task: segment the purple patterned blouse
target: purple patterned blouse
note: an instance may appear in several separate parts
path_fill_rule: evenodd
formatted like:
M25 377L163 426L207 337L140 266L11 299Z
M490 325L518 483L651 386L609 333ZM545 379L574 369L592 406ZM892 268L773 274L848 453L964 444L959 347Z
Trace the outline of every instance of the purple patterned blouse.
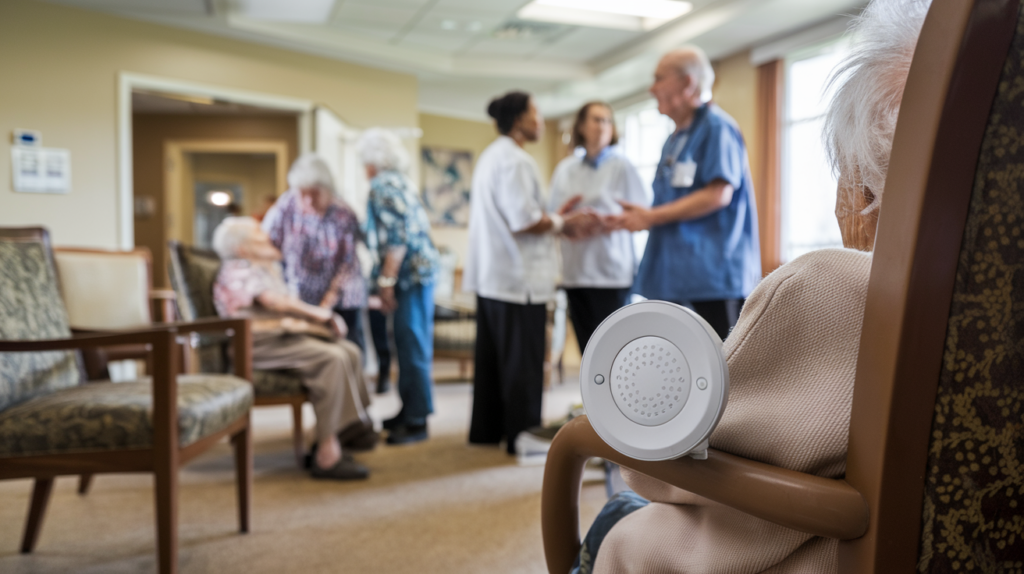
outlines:
M299 298L308 304L319 305L334 298L333 308L350 309L363 307L366 303L366 288L356 253L356 245L360 235L358 220L353 211L340 199L334 198L323 215L303 210L300 191L289 188L268 211L261 224L272 242L282 253L286 280L289 286L298 293Z

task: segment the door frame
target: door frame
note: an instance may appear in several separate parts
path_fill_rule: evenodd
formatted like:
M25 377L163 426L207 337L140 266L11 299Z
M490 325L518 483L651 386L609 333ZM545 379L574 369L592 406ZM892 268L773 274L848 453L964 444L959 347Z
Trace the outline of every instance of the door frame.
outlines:
M313 150L313 112L315 105L313 101L304 99L231 88L209 84L122 71L118 74L117 127L118 163L117 239L119 248L129 250L134 248L134 216L132 91L137 90L149 90L184 96L211 98L234 103L292 112L296 113L298 118L298 132L299 154ZM287 165L283 171L279 167L279 177L287 172Z

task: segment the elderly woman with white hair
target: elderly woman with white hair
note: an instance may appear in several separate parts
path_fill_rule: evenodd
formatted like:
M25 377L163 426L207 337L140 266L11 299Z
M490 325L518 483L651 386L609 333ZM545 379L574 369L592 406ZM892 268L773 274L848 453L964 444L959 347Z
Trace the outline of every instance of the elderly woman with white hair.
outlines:
M343 452L339 432L347 428L373 425L366 410L370 401L362 373L360 350L352 343L340 338L346 329L342 320L328 308L309 304L294 296L285 283L281 268L281 255L254 218L246 217L228 217L214 231L213 246L223 261L214 286L214 302L220 316L253 318L253 366L260 369L293 369L300 373L316 415L318 447L311 461L311 475L315 478L340 479L359 479L368 477L368 470Z
M433 289L438 260L438 254L429 236L429 222L416 189L405 173L409 164L409 158L399 138L391 132L376 127L365 131L356 145L370 183L366 229L366 241L374 260L371 280L382 303L382 310L393 314L394 335L399 367L398 392L403 405L397 415L382 424L389 432L387 441L390 445L421 441L428 437L427 416L433 412L431 367L433 356Z
M274 246L282 252L287 284L296 290L300 299L309 304L336 310L345 320L348 337L362 347L358 322L359 310L366 306L366 290L356 253L356 246L360 236L358 219L352 209L336 194L333 178L327 164L316 153L307 153L296 159L288 174L289 188L267 212L262 221L262 227L268 234Z
M846 249L827 249L809 253L779 268L760 283L747 300L737 324L723 345L730 372L730 401L709 443L715 449L773 465L832 479L844 475L855 370L877 221L899 106L916 43L929 4L928 0L874 0L863 12L855 28L853 54L834 72L832 82L839 87L827 113L826 132L831 160L839 176L836 213ZM718 573L753 572L830 574L838 571L837 540L813 536L765 521L624 468L624 480L634 491L615 495L598 516L585 539L577 572L611 573L684 572Z

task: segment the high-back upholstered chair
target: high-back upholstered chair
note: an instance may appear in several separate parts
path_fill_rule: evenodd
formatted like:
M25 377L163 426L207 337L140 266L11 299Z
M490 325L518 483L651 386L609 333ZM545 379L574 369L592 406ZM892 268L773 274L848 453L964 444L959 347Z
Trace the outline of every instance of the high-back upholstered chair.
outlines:
M179 312L184 320L189 321L218 316L213 301L213 287L221 262L216 252L186 246L172 239L169 243L169 272L172 284L177 296ZM252 377L256 406L279 405L291 405L293 416L293 448L298 466L303 466L306 453L304 445L302 406L309 399L298 372L286 370L265 370L255 369ZM225 347L223 339L212 337L201 337L193 343L200 355L199 363L201 372L221 372L227 368L228 361L224 352Z
M0 229L0 479L31 478L36 479L22 546L24 553L34 550L55 476L111 472L154 472L159 572L177 572L177 501L179 468L225 436L234 442L241 532L248 532L252 461L249 412L253 399L245 361L240 361L234 375L178 376L178 336L196 331L232 331L235 354L246 358L252 343L248 323L242 320L173 325L156 328L72 337L56 276L47 233L42 228ZM74 350L123 345L145 345L150 355L151 381L82 384Z
M809 533L839 539L839 571L845 574L1021 570L1024 478L1024 278L1024 149L1019 140L1024 124L1024 21L1020 20L1018 0L935 0L922 30L907 83L894 140L873 259L857 366L845 479L832 480L785 470L713 450L707 461L642 462L626 458L601 442L585 417L572 420L555 439L547 460L542 507L545 550L550 573L567 573L579 549L578 500L582 465L588 456L600 456L760 518Z

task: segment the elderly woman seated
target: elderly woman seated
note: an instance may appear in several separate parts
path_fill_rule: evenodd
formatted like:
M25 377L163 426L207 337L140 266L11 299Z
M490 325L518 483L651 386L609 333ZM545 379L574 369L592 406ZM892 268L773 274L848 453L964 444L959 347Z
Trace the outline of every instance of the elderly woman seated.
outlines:
M315 478L340 479L361 479L368 477L368 470L342 451L342 438L337 434L351 428L372 430L372 421L366 411L370 401L362 373L360 350L356 345L344 339L346 327L344 321L329 309L305 303L289 291L283 279L279 253L255 219L248 217L228 217L214 231L213 244L223 263L214 286L214 301L221 317L249 317L253 319L253 366L260 369L294 369L300 373L315 411L318 444L311 462L311 475Z
M844 474L855 369L877 220L899 106L918 35L930 2L926 0L873 0L857 23L853 53L832 77L838 88L827 115L826 132L833 166L839 174L836 214L846 249L826 249L804 255L766 277L747 300L740 319L723 346L730 372L730 397L723 418L709 440L712 448L778 466L834 479ZM635 472L623 470L624 480L635 492L623 492L608 502L585 538L578 571L599 573L674 572L682 573L795 572L829 573L838 571L837 540L813 536L764 521Z

